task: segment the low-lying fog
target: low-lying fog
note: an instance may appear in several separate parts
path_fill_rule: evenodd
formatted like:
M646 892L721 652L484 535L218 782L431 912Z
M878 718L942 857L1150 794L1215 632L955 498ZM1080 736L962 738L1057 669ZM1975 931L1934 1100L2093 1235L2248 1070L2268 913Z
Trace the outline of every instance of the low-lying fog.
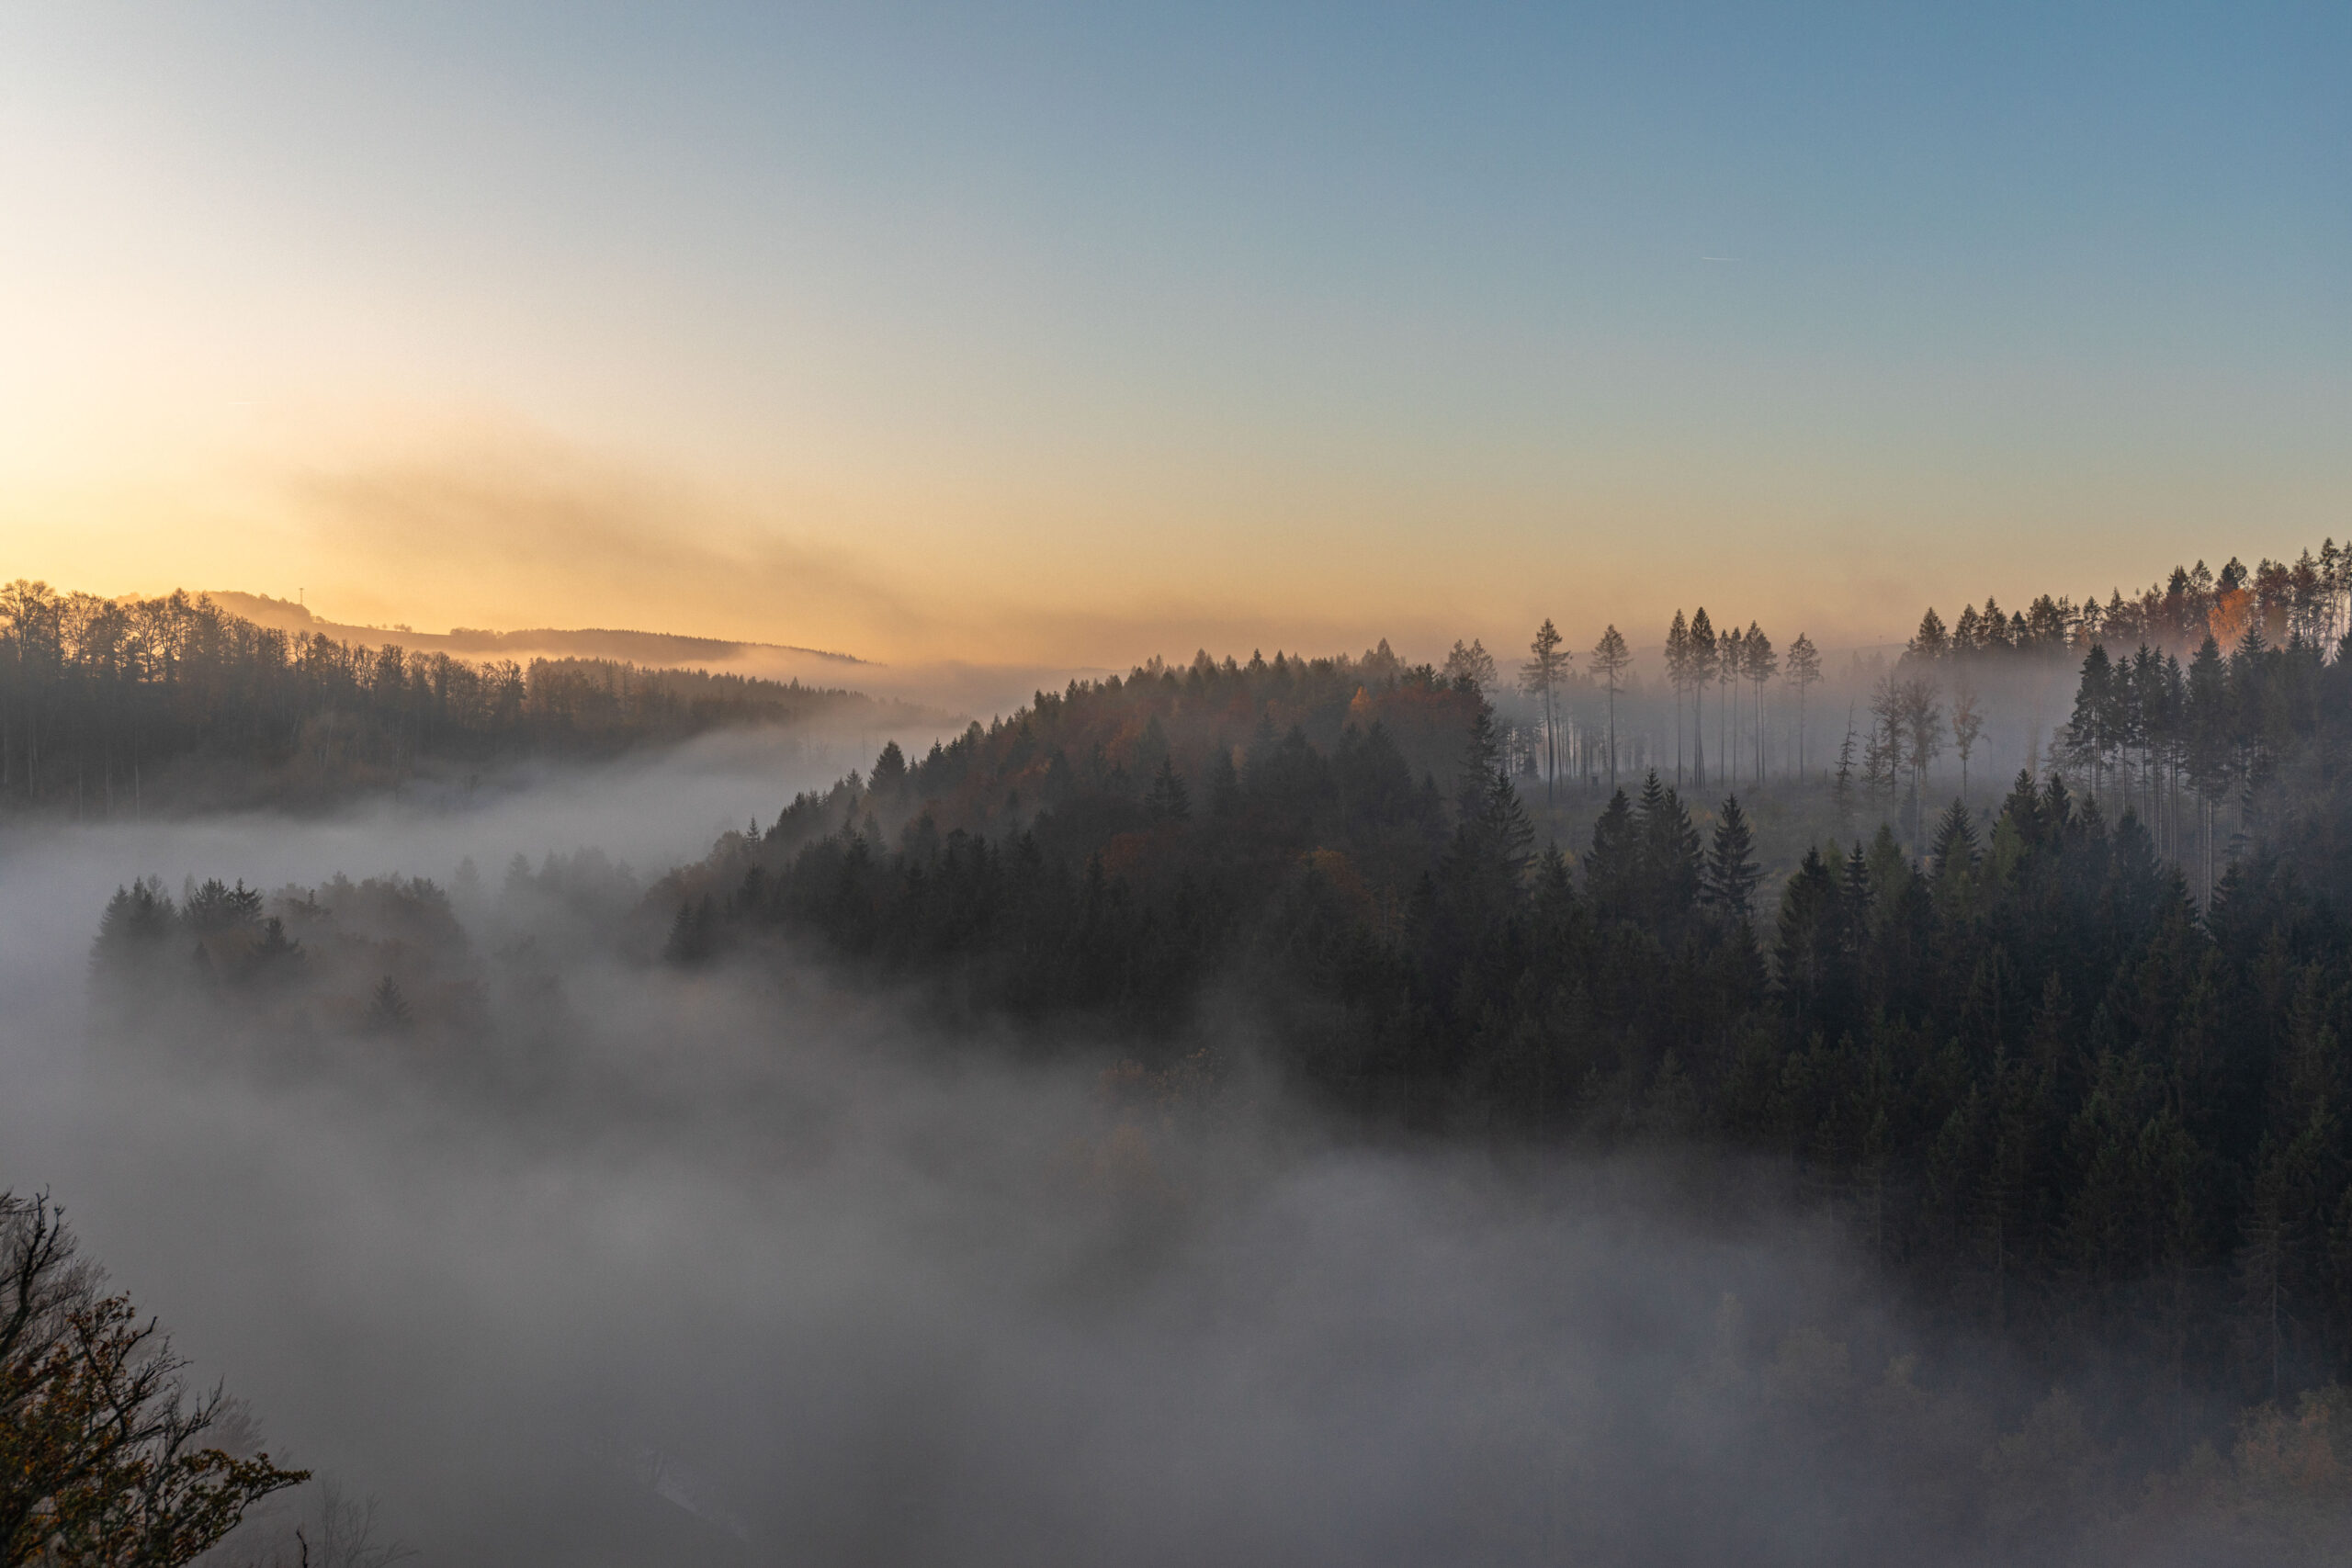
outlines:
M557 985L502 1006L500 1029L554 1027L562 1050L529 1075L490 1075L393 1040L351 1040L304 1058L91 1036L85 957L105 897L133 876L240 878L265 888L394 871L448 882L469 856L482 886L456 903L480 946L532 917L500 902L506 859L594 846L649 879L847 762L730 741L650 765L563 776L445 815L386 806L321 822L254 818L27 833L1 842L0 1187L51 1190L117 1283L164 1319L199 1371L252 1402L275 1453L381 1499L385 1525L432 1563L809 1562L1789 1562L1935 1559L1933 1469L1874 1455L1838 1410L1917 1395L1892 1358L1903 1345L1859 1300L1860 1270L1826 1237L1785 1218L1679 1219L1671 1179L1635 1161L1504 1168L1471 1153L1376 1147L1331 1136L1251 1075L1246 1021L1210 1042L1215 1061L1155 1083L982 1043L926 1041L887 1002L852 1000L808 974L678 973L556 931L538 951ZM1987 1434L1958 1424L1949 1462L1973 1468Z

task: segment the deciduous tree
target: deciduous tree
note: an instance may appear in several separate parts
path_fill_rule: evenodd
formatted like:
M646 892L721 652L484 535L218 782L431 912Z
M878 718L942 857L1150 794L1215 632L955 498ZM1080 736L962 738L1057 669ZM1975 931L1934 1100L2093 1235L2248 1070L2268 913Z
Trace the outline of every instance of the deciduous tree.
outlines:
M222 1416L222 1394L190 1397L179 1378L183 1364L152 1320L141 1321L126 1296L97 1294L96 1271L76 1260L74 1240L46 1199L17 1200L0 1194L0 1563L119 1565L122 1568L177 1568L220 1540L257 1499L307 1479L307 1472L277 1468L266 1454L243 1459L200 1443Z

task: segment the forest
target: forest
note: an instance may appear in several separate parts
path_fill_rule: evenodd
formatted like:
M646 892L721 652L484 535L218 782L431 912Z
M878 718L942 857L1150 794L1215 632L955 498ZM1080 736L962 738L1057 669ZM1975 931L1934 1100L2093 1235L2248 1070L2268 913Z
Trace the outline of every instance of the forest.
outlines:
M1581 842L1560 842L1524 797L1471 656L1452 674L1387 658L1195 661L1069 689L910 761L886 748L869 775L797 800L760 834L730 837L658 887L672 963L758 962L766 942L813 943L876 981L920 983L944 1018L1107 1029L1165 1071L1221 1017L1258 1020L1290 1074L1375 1122L1458 1138L1694 1138L1781 1160L1797 1187L1838 1209L1910 1288L2061 1373L2086 1363L2143 1388L2164 1418L2139 1427L2153 1461L2245 1405L2329 1385L2352 1371L2352 697L2338 575L2314 598L2305 574L2233 570L2210 585L2183 570L2164 594L2034 627L1970 608L1953 637L1933 616L1880 683L1883 762L1856 771L1849 747L1814 807L1874 826L1805 844L1786 874L1764 876L1749 813L1736 792L1697 809L1655 771L1610 793ZM1930 753L1905 719L1976 661L2040 654L2074 661L2076 696L2043 761L1981 810L1953 798L1912 843Z
M476 780L487 770L529 759L592 760L676 742L725 727L829 719L869 726L920 723L925 716L851 692L685 669L652 669L608 660L571 658L482 662L271 629L183 593L120 602L19 580L0 590L0 815L43 811L91 821L135 819L147 812L236 806L318 804L424 780Z
M1996 1542L2004 1486L2030 1469L2067 1512L2098 1487L2142 1528L2222 1495L2289 1533L2340 1526L2352 1439L2352 682L2341 558L2332 544L2300 568L2183 570L2136 602L1933 613L1894 659L1857 668L1856 717L1817 768L1766 766L1764 700L1778 669L1790 708L1823 676L1806 637L1777 665L1765 635L1677 615L1665 646L1682 772L1657 749L1611 781L1609 743L1564 766L1559 704L1567 691L1623 701L1630 656L1613 626L1574 677L1546 621L1508 689L1483 647L1457 644L1443 667L1395 656L1196 658L1037 694L1025 708L807 793L645 887L595 855L508 866L500 907L565 910L575 940L676 975L788 976L811 955L854 988L904 997L963 1050L1116 1062L1107 1082L1163 1106L1211 1096L1245 1056L1371 1140L1521 1154L1561 1148L1673 1152L1720 1205L1758 1185L1830 1220L1947 1351L1855 1402L1929 1470L1950 1408L1897 1402L1974 1398L1976 1345L2051 1394L2041 1404L1969 1416L1989 1444L1968 1510ZM497 1010L551 985L518 933L485 970L452 908L490 907L470 862L455 890L400 876L309 887L127 884L103 913L92 972L109 1019L216 1052L241 1036L279 1054L340 1037L448 1063L481 1055ZM2025 765L1978 791L1936 769L1948 736L1963 764L2003 670L2058 669L2070 698Z

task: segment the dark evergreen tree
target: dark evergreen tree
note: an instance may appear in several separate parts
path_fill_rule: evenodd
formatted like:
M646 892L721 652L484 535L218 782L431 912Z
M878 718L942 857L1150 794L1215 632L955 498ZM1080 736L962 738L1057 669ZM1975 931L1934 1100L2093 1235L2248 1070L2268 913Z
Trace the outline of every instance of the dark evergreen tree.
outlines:
M1760 869L1754 858L1754 835L1736 795L1727 797L1720 813L1707 856L1702 889L1708 903L1743 922L1752 918L1755 893L1760 879Z

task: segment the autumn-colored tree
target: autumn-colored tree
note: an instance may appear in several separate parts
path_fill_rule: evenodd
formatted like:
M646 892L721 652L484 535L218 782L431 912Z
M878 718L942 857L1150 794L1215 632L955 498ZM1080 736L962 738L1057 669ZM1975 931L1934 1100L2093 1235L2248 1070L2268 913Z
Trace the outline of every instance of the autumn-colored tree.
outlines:
M96 1294L96 1271L77 1260L73 1237L46 1199L18 1200L0 1194L0 1565L102 1564L113 1568L173 1568L191 1561L232 1529L253 1502L309 1477L272 1464L266 1454L241 1459L198 1441L220 1421L223 1395L188 1396L179 1377L183 1365L152 1319L142 1324L126 1296Z

